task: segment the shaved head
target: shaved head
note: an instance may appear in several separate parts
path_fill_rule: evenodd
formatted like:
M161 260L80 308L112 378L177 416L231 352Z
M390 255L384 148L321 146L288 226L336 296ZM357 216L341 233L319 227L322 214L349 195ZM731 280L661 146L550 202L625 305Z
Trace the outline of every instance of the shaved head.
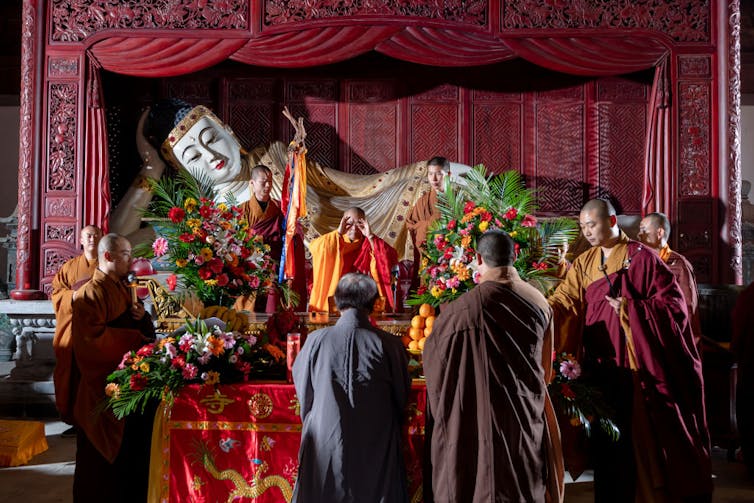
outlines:
M270 168L264 165L257 165L252 168L251 173L251 179L258 179L265 176L272 176L272 172Z
M616 212L613 206L609 201L601 199L592 199L586 203L583 207L581 211L582 213L586 212L590 212L594 211L594 216L601 218L608 218L611 216L617 216Z

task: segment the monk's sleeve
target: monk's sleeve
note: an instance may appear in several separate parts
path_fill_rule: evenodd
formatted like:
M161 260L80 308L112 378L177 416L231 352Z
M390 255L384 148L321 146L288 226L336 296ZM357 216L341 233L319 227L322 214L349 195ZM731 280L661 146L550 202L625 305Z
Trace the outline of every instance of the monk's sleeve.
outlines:
M583 299L583 287L581 283L582 271L579 263L574 263L566 274L565 278L558 286L555 291L548 299L549 303L553 310L554 330L554 348L557 353L568 352L578 356L578 349L580 348L585 306Z
M701 325L698 310L698 293L696 280L693 270L688 262L683 260L677 273L677 277L678 283L681 289L686 302L689 317L689 321L694 338L697 345L700 343L701 335Z
M382 296L386 297L388 305L391 307L391 311L395 311L395 304L390 287L392 280L391 270L398 263L397 254L395 249L379 237L373 235L371 243L371 251L370 270L371 274L378 284L379 289Z
M70 315L71 311L73 292L71 288L71 279L68 272L69 270L68 264L64 264L56 274L52 282L52 302L55 313Z
M339 279L342 262L339 250L339 240L342 239L336 230L323 235L311 242L309 247L312 258L313 274L313 283L310 298L311 311L329 311L328 297Z
M426 235L428 224L427 220L423 216L423 212L421 206L425 198L420 198L414 206L406 219L406 226L408 229L413 243L416 247L422 243L417 241L417 237L420 236L426 239Z

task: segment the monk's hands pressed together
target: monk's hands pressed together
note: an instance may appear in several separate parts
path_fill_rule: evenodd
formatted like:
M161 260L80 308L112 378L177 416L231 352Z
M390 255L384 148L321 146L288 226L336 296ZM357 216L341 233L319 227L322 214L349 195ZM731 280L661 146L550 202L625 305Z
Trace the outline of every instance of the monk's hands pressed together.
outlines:
M139 320L143 318L146 312L144 306L139 302L137 302L132 305L130 312L134 320Z
M619 297L615 298L609 296L605 296L605 298L614 310L616 314L620 314L620 310L621 304L622 304L624 299L623 297Z

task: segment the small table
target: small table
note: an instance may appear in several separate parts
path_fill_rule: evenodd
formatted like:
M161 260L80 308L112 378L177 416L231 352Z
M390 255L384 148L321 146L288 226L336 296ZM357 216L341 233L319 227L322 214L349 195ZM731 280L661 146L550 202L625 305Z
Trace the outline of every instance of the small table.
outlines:
M216 388L199 385L188 385L177 394L172 406L163 402L157 412L152 442L149 489L149 502L229 502L242 497L257 503L291 502L298 466L298 453L301 436L300 408L293 384L275 382L222 385ZM410 499L412 503L422 502L421 478L426 390L422 381L414 380L407 408L407 421L404 427L404 451Z

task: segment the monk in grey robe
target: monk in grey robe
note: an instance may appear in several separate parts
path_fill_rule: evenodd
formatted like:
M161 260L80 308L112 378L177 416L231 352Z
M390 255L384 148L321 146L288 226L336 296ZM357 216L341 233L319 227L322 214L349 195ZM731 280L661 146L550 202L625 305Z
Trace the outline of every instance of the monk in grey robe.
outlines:
M335 326L316 331L309 335L293 366L293 375L303 425L299 459L299 470L292 502L305 503L315 502L396 503L408 501L406 478L401 445L402 424L410 387L407 356L399 338L371 326L368 316L378 296L377 284L368 276L349 272L341 278L335 292L335 303L342 314Z
M423 357L429 414L427 434L431 465L424 470L424 501L464 503L473 502L528 502L563 501L563 469L558 427L546 387L546 380L552 371L552 311L543 295L535 288L521 280L514 266L514 242L506 233L496 230L482 234L477 243L477 258L481 280L478 285L442 310L425 345Z

